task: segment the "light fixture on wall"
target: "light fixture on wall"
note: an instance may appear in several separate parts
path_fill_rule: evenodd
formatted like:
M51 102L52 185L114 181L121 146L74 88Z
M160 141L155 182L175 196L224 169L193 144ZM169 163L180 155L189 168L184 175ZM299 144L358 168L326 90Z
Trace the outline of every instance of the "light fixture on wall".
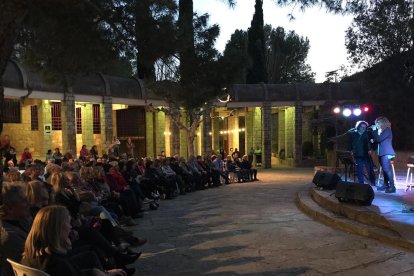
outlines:
M244 132L245 130L245 128L240 128L242 129L225 130L222 130L218 133L222 135L226 134L237 133Z

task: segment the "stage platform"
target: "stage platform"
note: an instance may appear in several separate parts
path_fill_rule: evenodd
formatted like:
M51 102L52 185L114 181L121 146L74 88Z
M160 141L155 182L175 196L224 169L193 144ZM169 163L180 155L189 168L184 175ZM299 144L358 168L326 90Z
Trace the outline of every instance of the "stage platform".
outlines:
M388 194L376 191L376 187L372 187L375 193L375 197L371 206L362 206L352 203L343 203L338 201L335 196L335 190L319 190L313 183L308 185L301 191L297 195L297 204L300 209L313 218L336 228L356 234L376 239L383 242L410 250L414 252L414 190L405 192L405 177L402 182L397 179L397 192L392 194Z

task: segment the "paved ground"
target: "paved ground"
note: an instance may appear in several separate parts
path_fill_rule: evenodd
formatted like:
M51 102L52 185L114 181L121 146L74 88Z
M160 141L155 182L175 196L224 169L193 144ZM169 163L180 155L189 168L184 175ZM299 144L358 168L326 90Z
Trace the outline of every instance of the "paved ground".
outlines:
M259 173L260 182L237 184L191 193L172 200L161 201L161 207L156 211L149 211L144 218L138 220L139 225L132 228L140 236L149 238L149 242L141 248L144 253L136 264L138 275L302 275L414 275L414 254L397 248L393 248L373 240L339 231L318 223L300 212L294 203L295 193L312 180L313 169L274 169Z

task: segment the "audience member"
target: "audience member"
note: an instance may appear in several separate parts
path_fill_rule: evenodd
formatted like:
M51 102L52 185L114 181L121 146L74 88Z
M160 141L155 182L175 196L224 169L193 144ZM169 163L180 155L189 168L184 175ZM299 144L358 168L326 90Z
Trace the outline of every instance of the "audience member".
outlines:
M79 157L81 158L85 158L85 159L89 157L89 152L86 146L87 145L82 145L82 148L81 148Z
M19 164L22 168L24 168L33 162L33 158L31 153L29 152L29 148L27 147L25 147L20 159Z
M25 241L31 226L31 222L30 207L26 199L24 186L16 183L2 183L4 184L2 195L3 199L3 203L0 207L0 261L1 275L6 276L13 276L14 274L10 266L6 260L8 258L16 262L20 262L24 247Z
M131 138L130 136L127 140L126 146L127 150L127 154L128 158L134 158L134 152L135 146L131 139Z
M62 206L52 205L40 209L33 222L33 225L27 237L24 248L22 263L31 267L44 271L52 276L63 275L73 276L86 275L117 275L126 276L125 271L118 269L114 269L104 272L97 256L91 252L88 256L87 262L83 262L83 265L87 263L87 267L81 267L70 258L66 257L71 248L71 243L69 236L72 228L70 215L66 208Z

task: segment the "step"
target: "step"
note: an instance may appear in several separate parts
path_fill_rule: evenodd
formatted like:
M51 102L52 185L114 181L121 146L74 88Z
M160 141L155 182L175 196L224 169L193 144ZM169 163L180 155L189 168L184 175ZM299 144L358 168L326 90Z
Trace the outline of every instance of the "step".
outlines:
M318 205L313 199L311 195L312 188L306 189L297 193L296 202L299 209L312 218L329 226L351 233L366 237L371 238L390 245L403 248L414 252L414 242L413 242L402 237L396 232L392 230L363 223L346 217L327 210Z
M314 201L318 204L325 209L348 218L365 224L382 228L398 232L386 218L373 210L374 206L360 206L350 203L346 203L344 202L340 203L334 195L335 191L336 190L330 191L319 190L313 187L310 190L310 194Z

